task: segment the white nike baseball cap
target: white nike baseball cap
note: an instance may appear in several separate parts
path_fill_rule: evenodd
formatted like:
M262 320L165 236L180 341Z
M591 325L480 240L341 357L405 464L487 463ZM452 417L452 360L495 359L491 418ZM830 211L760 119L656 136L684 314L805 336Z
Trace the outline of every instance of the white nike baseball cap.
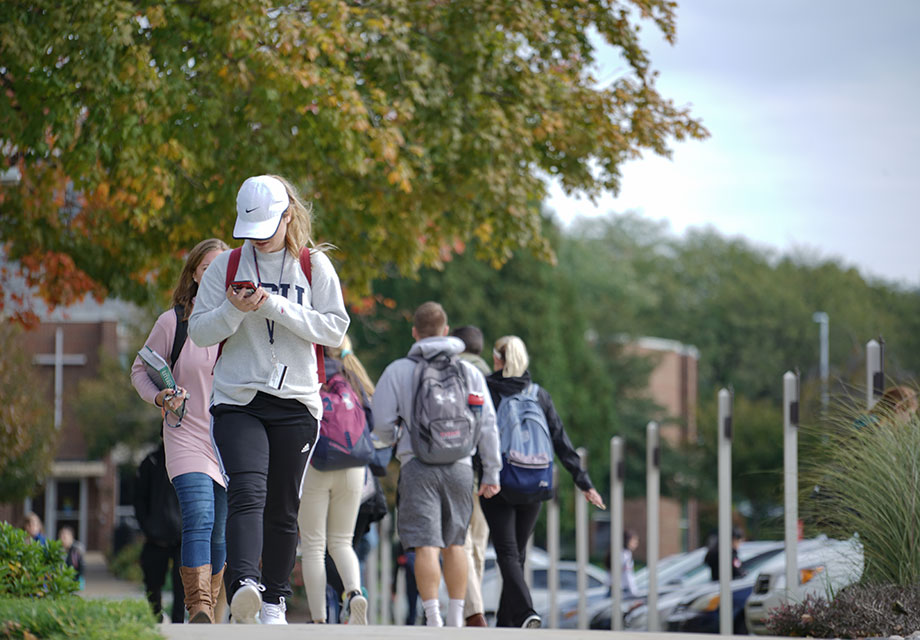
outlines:
M277 231L283 214L290 204L286 188L282 182L274 177L266 175L247 178L239 190L236 203L237 217L232 236L237 239L265 240L272 237Z

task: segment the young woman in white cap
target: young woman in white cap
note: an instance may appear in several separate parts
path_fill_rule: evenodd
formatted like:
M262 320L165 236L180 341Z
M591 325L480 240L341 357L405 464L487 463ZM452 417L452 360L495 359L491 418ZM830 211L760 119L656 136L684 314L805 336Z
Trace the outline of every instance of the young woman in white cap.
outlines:
M339 346L349 325L339 280L328 257L312 245L310 213L288 182L277 176L248 177L239 190L234 238L246 240L241 248L219 255L202 278L195 308L189 322L189 334L198 345L223 345L215 367L211 407L213 436L228 483L227 560L226 583L232 622L255 623L257 614L262 624L285 624L285 598L291 595L289 579L294 564L297 539L297 518L303 475L318 432L317 426L322 414L320 370L314 345Z

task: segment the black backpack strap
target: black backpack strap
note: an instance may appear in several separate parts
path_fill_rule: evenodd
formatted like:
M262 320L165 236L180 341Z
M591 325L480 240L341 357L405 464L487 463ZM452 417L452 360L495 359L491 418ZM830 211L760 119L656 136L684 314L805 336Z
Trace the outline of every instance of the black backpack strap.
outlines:
M169 363L172 370L175 371L175 365L185 343L188 335L188 320L183 318L184 314L184 306L176 304L174 308L177 322Z

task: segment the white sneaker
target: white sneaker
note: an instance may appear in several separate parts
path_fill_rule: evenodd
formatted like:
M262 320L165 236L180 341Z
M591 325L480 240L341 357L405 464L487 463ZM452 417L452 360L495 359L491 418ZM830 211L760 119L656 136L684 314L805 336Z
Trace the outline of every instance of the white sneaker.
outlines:
M262 605L261 593L266 588L251 578L245 578L240 581L240 586L234 594L230 603L231 622L239 624L253 624L257 623L256 616L259 612Z
M344 622L347 624L360 625L367 625L367 600L360 591L354 591L349 597L346 603L344 614Z
M266 625L287 625L286 616L286 605L284 597L279 597L279 604L274 604L263 602L261 606L260 619L261 624Z

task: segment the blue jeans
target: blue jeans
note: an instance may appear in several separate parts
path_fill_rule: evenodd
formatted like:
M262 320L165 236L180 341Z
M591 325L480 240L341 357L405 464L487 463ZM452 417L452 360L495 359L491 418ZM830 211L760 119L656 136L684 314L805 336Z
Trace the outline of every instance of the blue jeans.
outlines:
M220 572L226 560L226 545L225 536L227 513L227 491L206 474L197 471L176 476L172 482L179 500L182 518L181 562L184 567L195 567L211 564L213 573Z

